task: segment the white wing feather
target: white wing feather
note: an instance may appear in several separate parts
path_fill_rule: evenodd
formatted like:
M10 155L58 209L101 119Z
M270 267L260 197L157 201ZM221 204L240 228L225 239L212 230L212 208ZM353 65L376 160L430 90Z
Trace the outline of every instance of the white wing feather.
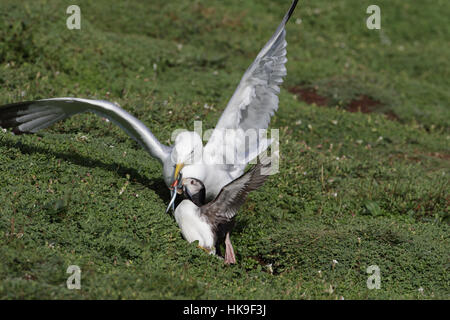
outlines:
M102 100L95 100L75 98L54 98L40 100L23 102L6 105L0 107L0 127L9 128L13 128L13 132L18 133L33 133L50 126L58 121L83 112L92 112L109 119L124 130L127 134L140 144L146 151L163 163L170 154L171 148L160 143L157 139L143 123L123 109L110 102Z
M285 64L287 60L286 55L285 24L289 19L298 1L294 0L276 31L259 53L254 61L246 71L217 124L205 148L204 154L209 161L217 161L214 163L227 163L225 150L234 149L238 166L243 170L246 164L270 145L271 141L264 138L265 134L257 131L257 138L256 143L246 145L245 134L249 130L267 129L271 118L278 107L278 94L280 90L279 86L283 81L283 77L287 74ZM235 138L226 137L224 133L226 129L236 129Z

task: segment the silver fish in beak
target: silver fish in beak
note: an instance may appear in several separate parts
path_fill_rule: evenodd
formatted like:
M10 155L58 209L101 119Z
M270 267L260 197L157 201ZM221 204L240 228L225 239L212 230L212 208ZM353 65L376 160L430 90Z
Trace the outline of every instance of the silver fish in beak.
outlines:
M179 182L180 182L181 178L181 176L179 173L178 177L179 178L175 180L171 186L170 190L171 194L171 201L170 201L166 210L166 214L168 212L171 207L173 212L175 209L175 201L177 194L177 193L181 193L181 190L178 190L182 188L182 187Z
M174 211L174 205L177 193L178 192L174 189L175 190L170 190L171 194L171 201L170 201L166 210L166 213L168 213L168 212L172 206L172 211Z

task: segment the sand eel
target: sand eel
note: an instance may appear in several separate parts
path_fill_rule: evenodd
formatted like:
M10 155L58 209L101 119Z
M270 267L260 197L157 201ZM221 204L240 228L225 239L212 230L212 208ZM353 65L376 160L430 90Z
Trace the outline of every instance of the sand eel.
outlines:
M199 241L199 247L211 254L221 253L219 247L221 243L225 243L225 254L224 259L226 264L236 263L233 247L231 243L230 236L231 231L234 226L234 218L240 208L243 204L249 192L258 188L264 183L271 171L271 162L269 157L261 157L259 162L254 167L238 178L224 186L214 200L204 205L205 197L205 186L201 181L194 178L183 178L181 181L181 187L178 191L182 192L187 199L182 201L175 210L174 216L181 230L182 235L188 242Z
M185 177L195 178L203 182L206 188L206 198L210 200L215 198L223 186L241 175L250 161L269 146L272 141L261 137L248 144L243 133L250 129L257 131L268 127L271 117L278 108L278 94L286 72L285 64L287 60L286 55L285 25L296 7L298 0L294 0L285 16L273 35L244 74L238 86L222 114L207 144L203 147L202 138L195 132L182 132L176 138L173 146L167 146L161 143L142 122L115 104L107 101L65 97L22 102L0 106L0 127L13 129L16 134L36 132L64 119L80 113L91 112L108 119L119 126L131 137L135 140L152 156L159 160L163 167L163 177L166 184L170 189L177 182L180 172ZM231 165L226 156L230 150L237 157ZM234 130L234 134L229 136L224 134L227 130ZM178 194L172 190L172 199Z

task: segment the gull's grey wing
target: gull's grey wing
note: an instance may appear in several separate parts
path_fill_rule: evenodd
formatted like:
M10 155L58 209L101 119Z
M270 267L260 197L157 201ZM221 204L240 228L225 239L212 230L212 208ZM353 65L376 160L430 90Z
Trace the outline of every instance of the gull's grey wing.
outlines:
M271 172L271 158L265 156L259 158L259 162L255 166L240 177L234 180L222 188L220 192L214 200L200 207L201 214L208 218L214 224L224 223L231 220L245 201L248 193L261 187Z
M22 102L0 106L0 127L7 128L13 128L13 132L17 134L26 133L34 133L59 121L79 113L88 112L92 112L108 119L119 126L153 156L157 158L161 163L170 155L171 148L160 143L157 139L143 123L120 107L110 102L102 100L95 100L75 98L53 98L50 99Z
M221 147L224 142L218 136L223 135L223 129L234 129L246 131L249 129L267 129L271 117L278 108L278 97L277 95L280 91L279 85L283 82L283 78L287 73L285 66L287 61L286 54L285 26L293 12L297 4L298 0L294 0L279 26L271 38L265 45L245 73L218 122L205 149L209 154L213 154L217 157L223 157L221 150L217 150L217 147ZM246 154L253 153L255 156L264 150L256 150L255 146L243 147L238 141L235 148L242 151L242 148L250 148L255 150L244 150ZM246 143L243 139L242 143Z

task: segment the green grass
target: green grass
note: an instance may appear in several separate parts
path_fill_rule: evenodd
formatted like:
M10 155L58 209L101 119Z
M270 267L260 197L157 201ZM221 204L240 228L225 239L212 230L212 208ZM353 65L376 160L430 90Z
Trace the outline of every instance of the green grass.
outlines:
M270 125L280 130L280 173L269 178L264 187L251 195L237 217L237 226L232 235L239 263L229 267L183 240L172 215L163 213L170 197L161 177L161 166L118 128L90 114L76 116L34 135L16 136L0 131L0 299L132 299L136 298L223 299L450 299L449 185L450 163L449 23L450 6L448 1L378 1L382 17L381 31L365 28L366 8L373 2L364 0L328 1L301 1L287 27L288 55L288 74L280 95L280 106ZM114 5L105 0L78 1L82 14L81 31L66 29L68 2L39 0L20 3L8 0L0 4L0 104L50 97L69 96L114 100L143 121L162 142L169 142L171 131L177 128L193 129L193 118L204 120L204 129L213 127L245 70L271 35L290 3L286 0L237 1L129 1ZM360 95L369 96L399 118L391 121L380 112L368 114L346 112L345 105ZM287 90L298 85L313 87L332 102L328 108L309 105ZM67 266L76 264L82 269L81 290L66 289ZM381 290L368 290L366 268L377 264L381 272ZM203 108L206 102L213 110Z

